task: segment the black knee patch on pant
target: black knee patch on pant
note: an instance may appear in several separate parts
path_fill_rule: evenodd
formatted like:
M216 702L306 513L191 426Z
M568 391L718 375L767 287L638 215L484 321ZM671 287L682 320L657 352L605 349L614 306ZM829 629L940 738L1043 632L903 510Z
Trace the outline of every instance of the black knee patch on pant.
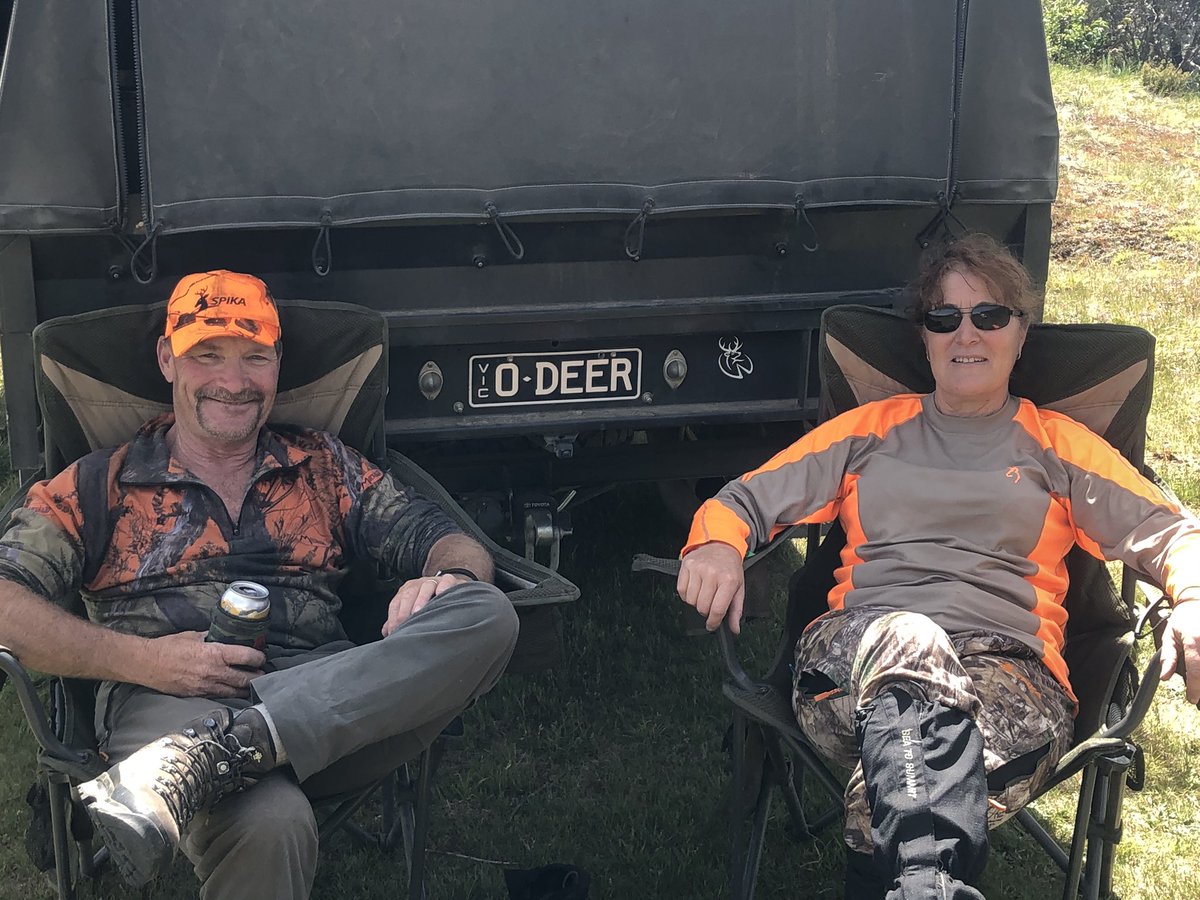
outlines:
M848 850L844 886L844 897L848 900L884 900L892 880L884 876L871 855Z
M900 686L890 686L856 714L856 728L870 809L876 862L886 876L896 879L891 898L981 897L965 884L977 880L986 862L988 843L986 818L987 796L982 737L970 715L913 695Z

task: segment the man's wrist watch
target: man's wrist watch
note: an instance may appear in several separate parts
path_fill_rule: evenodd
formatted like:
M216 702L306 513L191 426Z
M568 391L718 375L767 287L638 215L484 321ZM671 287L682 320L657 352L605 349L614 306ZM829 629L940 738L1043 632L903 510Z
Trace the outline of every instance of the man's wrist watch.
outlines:
M446 567L436 571L434 577L440 577L444 575L458 575L469 579L472 581L479 581L478 576L469 569L461 567Z

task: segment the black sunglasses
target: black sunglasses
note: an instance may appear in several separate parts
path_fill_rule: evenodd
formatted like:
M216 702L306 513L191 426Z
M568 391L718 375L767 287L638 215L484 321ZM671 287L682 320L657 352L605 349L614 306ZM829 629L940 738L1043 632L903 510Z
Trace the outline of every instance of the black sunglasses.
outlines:
M230 319L223 317L202 316L192 312L179 314L174 328L179 329L199 321L210 327L224 327L228 326ZM252 319L236 318L232 320L239 328L252 334L258 334L261 329L260 324Z
M977 330L986 331L998 330L1007 326L1013 316L1021 317L1025 313L1003 305L992 303L980 303L968 312L973 325ZM928 331L941 334L952 333L958 329L963 319L963 311L956 307L948 306L929 310L924 315L923 324Z

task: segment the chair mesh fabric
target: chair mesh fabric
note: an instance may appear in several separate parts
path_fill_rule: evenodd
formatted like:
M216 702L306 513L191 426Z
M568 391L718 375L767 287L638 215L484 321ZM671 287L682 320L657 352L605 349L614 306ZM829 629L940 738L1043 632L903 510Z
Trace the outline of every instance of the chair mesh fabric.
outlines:
M1153 382L1154 336L1133 326L1098 324L1041 324L1032 326L1011 378L1011 392L1044 408L1060 411L1088 426L1141 470ZM828 418L868 401L901 392L928 393L935 387L918 327L897 313L876 308L848 305L829 308L823 313L819 360L822 382L821 412ZM1135 615L1132 591L1124 599L1114 586L1105 564L1076 547L1068 556L1069 587L1064 604L1069 613L1064 656L1072 672L1087 671L1098 676L1075 680L1081 706L1077 736L1093 732L1105 715L1105 705L1121 669Z
M806 555L803 564L791 574L788 584L788 601L786 609L782 640L772 664L764 679L786 697L791 697L794 649L805 627L820 615L828 611L826 598L835 585L834 571L841 564L840 552L845 542L845 534L840 523L835 521L824 537L818 541L819 528L809 527Z

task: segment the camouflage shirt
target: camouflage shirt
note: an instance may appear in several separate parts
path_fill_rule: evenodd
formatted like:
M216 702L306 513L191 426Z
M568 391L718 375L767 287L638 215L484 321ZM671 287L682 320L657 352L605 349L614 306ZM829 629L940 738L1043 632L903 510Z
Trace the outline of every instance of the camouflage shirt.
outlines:
M256 467L238 521L233 521L220 497L171 456L164 437L174 418L167 414L145 424L130 443L109 451L98 451L32 488L0 542L0 576L53 600L79 591L91 620L116 630L152 637L176 632L207 629L215 603L231 580L248 579L268 586L272 599L269 644L307 650L346 637L338 618L342 606L337 591L351 559L373 559L383 578L418 576L436 540L459 529L437 505L405 488L328 433L274 426L260 433Z

